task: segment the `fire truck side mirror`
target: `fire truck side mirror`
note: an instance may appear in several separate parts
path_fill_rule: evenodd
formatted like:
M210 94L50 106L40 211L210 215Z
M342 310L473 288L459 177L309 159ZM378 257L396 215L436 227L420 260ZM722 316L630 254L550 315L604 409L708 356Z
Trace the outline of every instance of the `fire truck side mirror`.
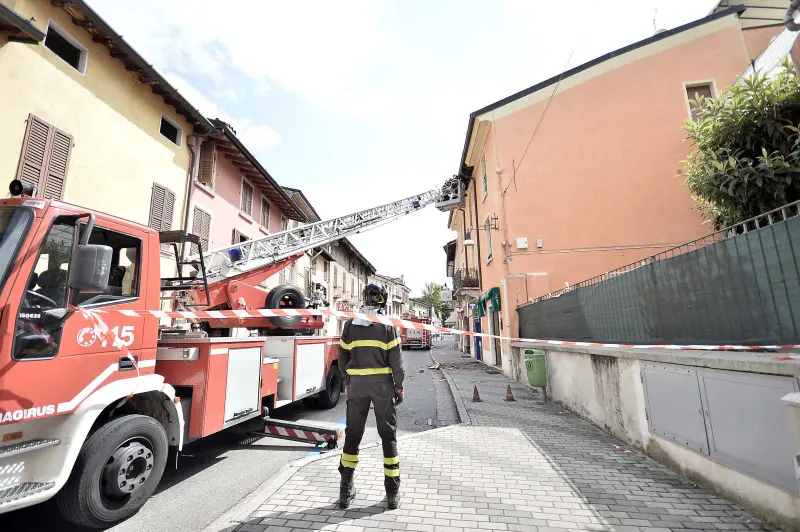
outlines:
M112 255L112 247L101 245L84 244L78 246L77 254L71 268L69 279L70 288L79 291L106 292L108 285Z

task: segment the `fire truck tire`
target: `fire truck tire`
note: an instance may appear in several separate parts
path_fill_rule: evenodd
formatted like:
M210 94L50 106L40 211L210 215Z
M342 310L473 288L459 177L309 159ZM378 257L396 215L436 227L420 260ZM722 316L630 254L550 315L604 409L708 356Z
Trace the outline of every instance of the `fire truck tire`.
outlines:
M290 285L279 285L268 292L265 303L265 308L270 309L301 309L306 307L304 294L297 287ZM273 325L280 328L289 328L299 323L303 317L299 316L280 316L267 318Z
M326 380L326 389L319 394L316 401L318 406L323 409L330 409L335 407L340 400L343 380L337 365L331 367Z
M89 436L80 451L68 481L58 494L56 500L59 511L65 519L77 525L92 528L106 528L131 516L139 510L154 492L162 476L167 462L168 444L166 431L160 423L149 416L137 415L127 415L113 419Z

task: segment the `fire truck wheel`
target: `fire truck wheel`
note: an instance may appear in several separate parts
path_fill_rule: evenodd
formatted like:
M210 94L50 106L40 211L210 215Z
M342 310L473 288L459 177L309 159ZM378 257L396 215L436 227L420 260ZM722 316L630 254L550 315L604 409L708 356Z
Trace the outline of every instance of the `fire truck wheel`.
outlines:
M106 528L133 515L151 496L159 482L166 466L168 447L167 435L162 425L153 418L142 415L129 415L116 418L101 427L88 438L82 447L67 483L57 496L57 505L63 517L74 524L92 528Z
M331 367L326 380L326 389L321 392L316 400L320 408L327 409L334 408L338 403L341 395L342 385L342 376L337 366L331 366Z
M279 285L268 292L265 303L265 308L270 309L302 309L306 307L305 301L305 297L299 289L291 285ZM289 328L299 323L303 317L299 316L280 316L267 318L273 325L280 328Z

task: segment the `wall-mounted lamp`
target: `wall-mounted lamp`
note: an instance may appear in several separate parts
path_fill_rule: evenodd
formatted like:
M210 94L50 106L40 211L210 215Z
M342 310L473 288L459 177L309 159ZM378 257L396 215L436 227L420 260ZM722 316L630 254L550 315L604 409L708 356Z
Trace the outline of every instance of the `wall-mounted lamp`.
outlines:
M471 231L466 231L463 243L464 246L474 246L475 244L474 240L472 240L471 233Z

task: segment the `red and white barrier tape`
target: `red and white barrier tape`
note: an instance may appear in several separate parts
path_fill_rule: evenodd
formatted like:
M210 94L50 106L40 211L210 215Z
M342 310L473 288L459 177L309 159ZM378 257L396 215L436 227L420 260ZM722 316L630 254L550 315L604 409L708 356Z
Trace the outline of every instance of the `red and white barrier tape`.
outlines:
M123 310L97 310L90 311L96 318L105 313L119 313L130 317L151 316L159 318L185 319L198 322L216 319L242 319L302 316L300 317L329 316L344 318L358 318L399 328L425 330L436 332L512 341L534 343L548 345L559 345L585 347L599 347L644 350L650 349L673 350L734 351L754 351L800 349L800 344L776 345L712 345L636 344L603 343L525 338L514 338L447 328L430 324L420 323L389 316L368 314L322 309L262 309L240 310L198 311L145 311ZM779 360L800 360L800 356L792 356L774 357ZM107 328L109 336L113 337L113 332Z

